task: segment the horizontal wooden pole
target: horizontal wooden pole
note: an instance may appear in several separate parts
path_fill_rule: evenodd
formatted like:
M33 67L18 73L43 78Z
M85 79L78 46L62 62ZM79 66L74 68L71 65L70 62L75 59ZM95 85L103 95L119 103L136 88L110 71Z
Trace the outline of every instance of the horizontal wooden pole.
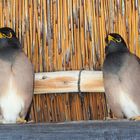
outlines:
M75 92L104 92L104 89L102 77L102 72L100 71L88 71L82 70L84 71L66 71L54 72L50 72L36 73L35 76L34 93L35 94L53 93L63 93L70 92L68 93Z
M119 139L126 140L139 140L140 138L140 122L130 121L125 121L117 120L115 121L85 121L75 122L55 123L47 123L49 124L44 123L38 124L39 123L33 124L10 124L0 125L0 139L3 140L21 140L19 139L26 140L75 140L105 140L103 139L110 140L115 140Z

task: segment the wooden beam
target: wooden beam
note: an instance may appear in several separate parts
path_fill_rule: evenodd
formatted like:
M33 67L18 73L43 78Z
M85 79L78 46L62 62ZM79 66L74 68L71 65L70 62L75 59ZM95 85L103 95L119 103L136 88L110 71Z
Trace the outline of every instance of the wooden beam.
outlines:
M100 71L88 71L82 70L84 71L68 71L52 72L36 73L35 76L34 93L35 94L53 93L57 93L76 92L104 92L104 89L102 77L102 72Z
M139 140L140 138L140 122L130 121L82 121L80 122L75 122L55 123L51 123L47 124L45 123L37 124L39 123L33 124L20 124L0 125L0 139L9 140L21 140L19 139L26 140L75 140L104 140L102 139L111 140L115 140L119 139L126 140Z

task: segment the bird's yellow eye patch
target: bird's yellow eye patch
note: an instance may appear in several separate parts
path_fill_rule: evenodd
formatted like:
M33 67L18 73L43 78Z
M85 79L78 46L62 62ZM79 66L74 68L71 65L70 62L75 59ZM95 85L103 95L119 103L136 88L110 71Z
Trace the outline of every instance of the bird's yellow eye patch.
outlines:
M117 41L118 43L122 41L120 37L119 39L116 39L116 43Z
M110 35L108 35L108 41L111 42L109 41L117 42L118 43L122 41L121 38L117 39Z
M0 38L12 38L12 34L11 31L8 35L1 33L0 34Z
M11 32L7 35L5 36L8 38L12 38L12 33Z

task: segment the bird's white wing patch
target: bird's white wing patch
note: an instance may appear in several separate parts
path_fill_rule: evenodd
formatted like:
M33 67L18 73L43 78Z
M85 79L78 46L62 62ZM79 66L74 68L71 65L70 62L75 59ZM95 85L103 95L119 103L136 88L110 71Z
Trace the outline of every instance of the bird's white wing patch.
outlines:
M17 95L17 89L13 81L12 75L9 80L7 91L5 94L5 96L4 96L0 99L0 103L3 119L4 123L15 123L17 118L19 117L19 113L20 113L22 108L24 107L24 103L22 99Z
M140 115L140 111L138 109L137 105L136 105L134 101L133 103L133 101L126 93L121 91L120 95L119 99L120 97L120 102L123 112L126 116L127 118L131 118L135 116L139 116Z

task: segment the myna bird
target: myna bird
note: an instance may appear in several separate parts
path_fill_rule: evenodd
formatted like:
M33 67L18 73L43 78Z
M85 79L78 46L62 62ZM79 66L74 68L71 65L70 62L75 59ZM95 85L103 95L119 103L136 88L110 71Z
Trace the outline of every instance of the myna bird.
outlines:
M18 39L15 33L11 28L5 27L4 28L0 28L0 123L8 123L25 122L25 118L31 103L33 94L33 70L31 62L28 60L27 56L23 53L22 48Z
M139 119L140 113L140 59L129 51L125 42L123 38L118 34L114 33L110 33L105 39L106 44L105 51L106 56L104 61L103 68L103 76L105 89L105 93L107 98L108 103L112 111L116 117L121 118L134 118L135 120Z

